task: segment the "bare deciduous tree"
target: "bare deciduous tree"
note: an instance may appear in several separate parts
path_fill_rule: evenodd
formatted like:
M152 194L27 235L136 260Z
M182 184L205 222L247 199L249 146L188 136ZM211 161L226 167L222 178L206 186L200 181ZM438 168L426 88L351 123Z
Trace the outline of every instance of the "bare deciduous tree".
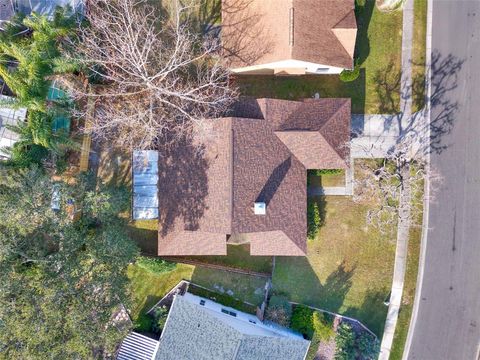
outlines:
M204 119L221 115L236 97L236 91L228 84L228 71L223 65L218 53L218 42L195 33L190 27L189 15L192 9L173 0L160 9L149 6L145 0L92 0L87 14L88 26L80 28L80 39L74 48L81 61L100 79L101 85L92 87L90 93L76 89L73 93L78 98L89 98L95 102L95 113L90 130L97 139L130 148L148 148L191 133L201 127Z

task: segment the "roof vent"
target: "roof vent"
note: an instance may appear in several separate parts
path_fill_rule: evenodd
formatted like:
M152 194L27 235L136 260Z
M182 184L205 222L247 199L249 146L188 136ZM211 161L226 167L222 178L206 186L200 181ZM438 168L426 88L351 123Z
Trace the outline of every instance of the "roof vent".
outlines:
M254 205L254 213L257 215L266 215L266 204L263 202L255 202Z

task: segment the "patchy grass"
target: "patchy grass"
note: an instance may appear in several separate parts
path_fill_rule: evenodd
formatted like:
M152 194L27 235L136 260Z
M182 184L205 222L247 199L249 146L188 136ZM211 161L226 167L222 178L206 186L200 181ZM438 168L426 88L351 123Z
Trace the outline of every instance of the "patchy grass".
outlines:
M412 111L417 111L422 109L425 104L425 88L426 40L427 0L414 0L414 22L412 56L412 68L413 90L413 98Z
M267 279L258 277L219 270L210 269L205 267L197 266L191 277L192 282L199 285L221 294L225 294L242 301L255 305L260 305L264 298L264 289Z
M194 285L190 285L188 292L189 292L195 295L206 298L219 303L225 306L231 307L240 311L252 314L256 314L256 306L253 306L236 299L226 294L222 294L217 292L214 292Z
M395 229L392 228L388 235L382 235L376 230L366 225L366 212L371 204L357 204L347 197L326 196L315 200L324 202L325 214L324 225L320 229L316 239L308 241L307 257L277 257L273 279L273 291L287 296L290 300L354 317L361 321L379 336L382 335L387 308L383 303L390 290L395 250Z
M209 264L221 265L246 270L265 273L271 273L272 269L272 257L258 256L250 256L250 245L248 244L233 245L229 244L227 247L227 256L197 256L181 257L188 260L193 260Z
M299 99L312 97L317 93L322 97L346 97L352 99L352 113L376 113L382 110L394 113L399 111L399 81L401 62L401 46L402 12L396 11L389 13L382 13L376 9L374 0L356 0L356 12L358 27L355 55L360 66L360 77L353 82L345 83L340 80L338 75L276 76L260 76L256 75L244 76L237 76L236 81L244 95L259 97L269 97L285 99Z

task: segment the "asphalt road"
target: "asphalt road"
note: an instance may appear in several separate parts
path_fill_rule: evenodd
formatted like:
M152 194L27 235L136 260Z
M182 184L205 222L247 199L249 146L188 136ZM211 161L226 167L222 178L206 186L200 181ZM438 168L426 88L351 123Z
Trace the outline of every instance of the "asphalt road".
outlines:
M480 1L449 1L433 0L432 50L444 60L450 54L465 62L456 73L458 86L450 91L445 83L444 89L433 89L442 100L451 104L458 103L458 109L452 112L453 129L450 134L443 136L442 143L449 146L439 154L432 153L431 164L443 177L443 183L435 201L430 201L429 226L425 256L425 264L418 311L414 325L410 347L406 347L408 359L429 360L475 360L479 359L480 333ZM445 106L432 106L432 119L439 119ZM442 70L433 68L433 78L444 76L443 71L449 67L448 63Z

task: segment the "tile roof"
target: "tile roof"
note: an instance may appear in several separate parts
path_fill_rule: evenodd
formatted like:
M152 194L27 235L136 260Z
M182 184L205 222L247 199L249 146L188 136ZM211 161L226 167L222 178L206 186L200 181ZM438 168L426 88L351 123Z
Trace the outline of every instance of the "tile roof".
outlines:
M161 154L159 162L159 236L158 255L226 255L227 235L242 234L245 242L251 242L251 255L305 256L307 223L306 214L307 197L306 190L306 169L346 168L349 152L345 145L350 137L350 99L322 99L298 101L263 99L244 99L235 106L231 117L209 120L211 133L199 151L189 144L181 144L177 148ZM266 203L266 215L256 215L253 210L255 202Z
M354 0L222 0L222 40L231 61L232 68L263 64L290 59L343 68L353 68L353 57L357 28L354 11Z
M303 360L309 347L309 342L298 337L284 334L271 328L257 326L236 318L202 306L189 300L187 293L185 297L176 295L169 313L160 341L155 360L168 360L187 359L204 360L274 360L278 359Z

